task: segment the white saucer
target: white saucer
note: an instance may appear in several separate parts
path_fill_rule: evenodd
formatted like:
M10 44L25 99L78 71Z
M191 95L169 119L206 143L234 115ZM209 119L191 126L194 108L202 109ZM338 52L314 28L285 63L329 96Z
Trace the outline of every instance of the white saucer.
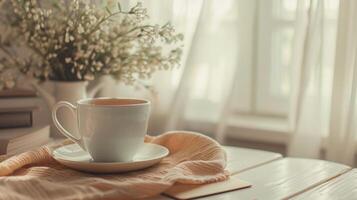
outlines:
M169 150L166 148L160 145L148 143L145 143L136 154L131 162L97 162L93 161L89 153L85 151L76 144L72 144L60 147L54 150L52 154L53 158L62 164L68 167L81 171L99 173L110 173L125 172L137 170L149 167L161 161L165 157L169 154Z

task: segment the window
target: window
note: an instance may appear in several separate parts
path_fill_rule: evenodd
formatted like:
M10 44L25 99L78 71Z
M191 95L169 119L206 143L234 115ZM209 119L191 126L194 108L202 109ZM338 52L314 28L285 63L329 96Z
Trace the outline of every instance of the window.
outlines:
M252 74L255 88L251 88L255 94L254 103L251 108L251 112L258 115L271 115L283 117L287 117L289 106L289 96L291 84L290 81L290 68L293 39L297 1L275 0L273 1L258 1L257 3L258 15L256 24L257 30L257 42L255 46L255 53L256 65L251 67L256 69L254 74Z
M268 0L240 1L227 0L221 1L207 1L219 3L220 7L214 3L206 5L200 25L200 38L194 41L199 48L193 51L193 59L191 64L195 65L194 85L190 89L190 100L186 106L186 119L194 119L202 121L218 122L220 111L225 104L224 97L228 94L233 102L230 111L237 120L233 121L240 126L246 124L254 125L266 123L269 129L277 124L282 124L287 130L292 85L293 65L292 61L294 52L294 35L296 27L297 8L302 1L294 0ZM325 13L324 14L324 38L334 38L338 7L337 1L331 0L323 1ZM324 48L324 55L327 59L323 60L323 64L332 66L333 62L332 56L335 42L331 41ZM233 78L233 90L228 89ZM224 12L216 7L224 8Z

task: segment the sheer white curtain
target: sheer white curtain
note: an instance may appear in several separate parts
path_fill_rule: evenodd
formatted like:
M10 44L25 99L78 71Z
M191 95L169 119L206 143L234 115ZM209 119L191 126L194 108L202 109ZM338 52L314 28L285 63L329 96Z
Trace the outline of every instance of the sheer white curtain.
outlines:
M186 123L191 121L200 122L211 122L215 123L219 120L219 116L224 104L227 93L230 89L238 61L239 41L238 32L243 27L239 27L239 22L238 1L224 0L225 1L214 0L204 1L197 27L196 32L192 41L191 47L178 89L172 102L172 108L166 128L168 130L187 127Z
M356 78L357 42L356 38L357 30L357 25L355 20L357 16L357 1L351 1L341 0L339 7L338 20L335 26L337 35L324 35L327 22L326 10L328 6L324 0L317 0L308 2L307 6L301 8L307 19L302 26L297 27L303 35L297 43L301 43L301 48L297 50L296 54L299 59L296 60L298 69L297 74L299 74L296 84L291 115L294 136L290 144L289 151L290 155L309 157L320 158L321 147L325 147L325 159L344 163L354 165L356 137L356 91L357 83ZM329 48L335 49L335 51L330 51L328 55L324 53Z
M356 115L357 66L357 25L356 21L357 17L357 2L342 0L340 4L340 11L338 23L338 33L336 49L336 59L334 67L334 76L333 89L331 103L331 115L329 127L330 129L329 138L327 146L327 159L353 165L355 162L355 150L357 130L356 125L357 120Z
M328 65L323 66L322 60L327 58L323 51L325 47L324 34L324 2L319 0L317 1L312 1L300 1L297 10L297 20L295 34L295 47L292 73L294 74L292 79L293 87L291 98L290 124L293 133L289 148L289 154L292 156L300 156L318 158L320 157L321 140L323 136L323 126L327 124L323 122L323 116L329 113L325 111L328 109L325 102L329 100L329 90L325 91L323 89L331 81L331 77L327 75L326 79L322 79L324 71L328 69ZM327 40L327 42L334 42L334 40Z

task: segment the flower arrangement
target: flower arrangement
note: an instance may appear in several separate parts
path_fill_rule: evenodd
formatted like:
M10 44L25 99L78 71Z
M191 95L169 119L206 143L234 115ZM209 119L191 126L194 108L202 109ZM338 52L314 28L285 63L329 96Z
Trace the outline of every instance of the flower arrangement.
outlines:
M4 20L7 29L12 31L8 34L0 34L0 50L4 55L0 60L0 73L15 68L22 73L40 80L75 81L92 80L103 75L111 75L116 79L127 84L132 84L138 79L149 79L153 73L159 70L167 70L179 65L182 52L181 48L182 34L176 33L172 25L168 23L163 25L151 25L146 22L148 18L147 11L140 2L125 12L119 3L113 8L100 9L92 4L85 0L75 0L71 1L57 0L52 1L50 6L45 6L36 0L11 0L11 13L1 16ZM18 53L19 48L22 52L20 57Z

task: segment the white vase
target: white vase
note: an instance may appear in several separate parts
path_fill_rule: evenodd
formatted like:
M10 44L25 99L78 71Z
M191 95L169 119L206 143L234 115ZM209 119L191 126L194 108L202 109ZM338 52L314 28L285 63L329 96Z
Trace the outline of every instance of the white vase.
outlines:
M54 94L55 100L56 102L63 101L67 101L75 105L78 100L82 99L87 98L87 94L86 89L88 82L80 81L76 82L55 82L54 85ZM72 133L77 136L79 136L78 132L78 128L76 127L76 123L72 115L76 114L75 113L71 113L71 110L68 110L62 109L58 111L57 117L61 122L66 129ZM52 131L55 135L53 136L59 136L57 128L56 131Z
M102 86L102 84L98 84L90 90L87 89L88 83L87 81L49 81L52 86L52 92L47 90L38 84L33 82L33 85L39 93L41 97L45 100L48 105L49 109L51 110L54 104L60 101L67 101L73 103L71 104L76 104L77 101L81 99L93 97ZM76 121L72 119L74 114L69 110L62 109L57 112L57 117L61 123L67 130L75 135L79 136L78 132L78 128L76 126ZM54 127L52 122L51 131L51 137L62 137L58 130Z

